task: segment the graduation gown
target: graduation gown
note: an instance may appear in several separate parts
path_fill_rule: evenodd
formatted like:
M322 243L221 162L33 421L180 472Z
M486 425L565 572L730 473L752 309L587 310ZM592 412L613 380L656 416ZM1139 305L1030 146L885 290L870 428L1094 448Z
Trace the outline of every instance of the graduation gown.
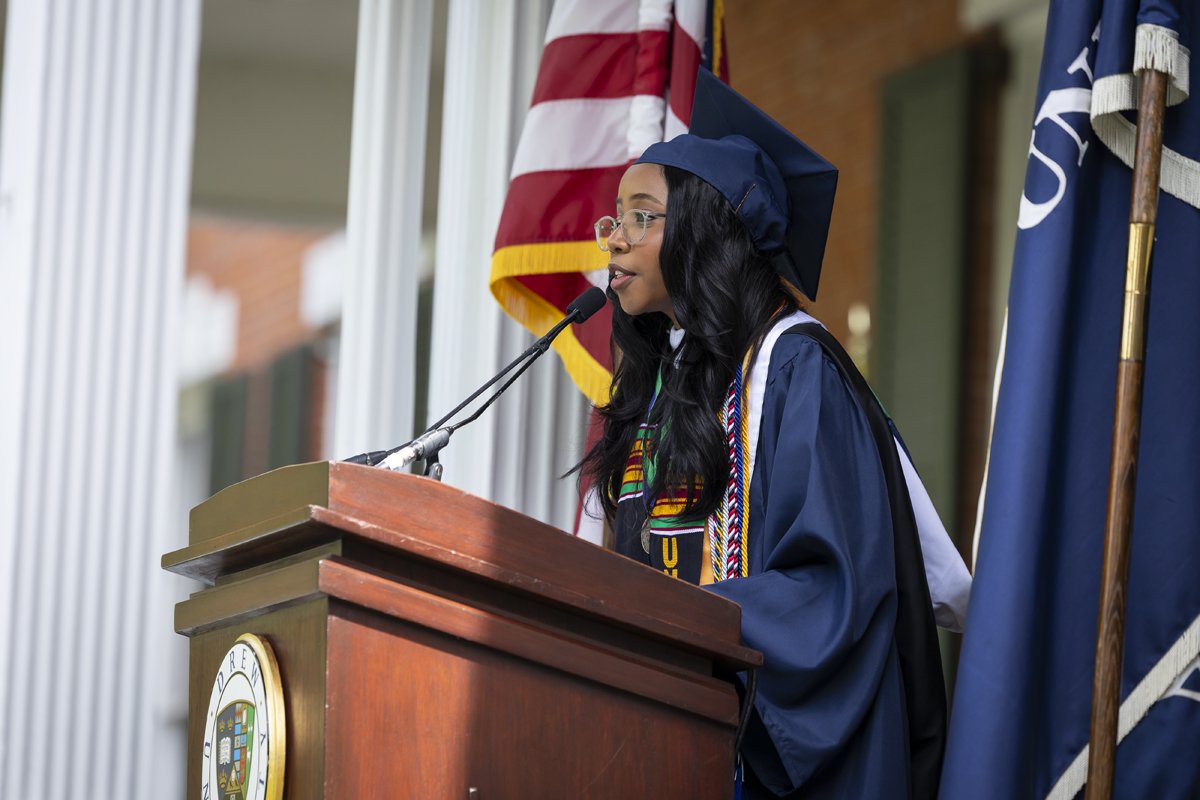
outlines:
M901 591L897 577L897 538L886 462L877 445L881 435L862 406L865 383L856 388L821 342L809 335L777 334L769 354L749 497L748 576L706 586L742 606L742 640L765 655L741 752L748 769L746 797L910 798L914 784L914 737L907 705L913 703L913 664L902 668ZM941 709L922 709L942 718L934 737L944 734L944 698L939 663L915 704L942 703ZM919 577L917 625L933 636L933 620L923 574ZM902 560L921 562L906 491L897 515L906 513L912 541L902 545ZM618 533L618 549L645 562L649 559L629 538ZM916 781L917 793L932 795L937 789ZM919 647L928 662L929 638ZM908 598L906 613L912 618L913 597ZM941 739L932 745L940 761Z

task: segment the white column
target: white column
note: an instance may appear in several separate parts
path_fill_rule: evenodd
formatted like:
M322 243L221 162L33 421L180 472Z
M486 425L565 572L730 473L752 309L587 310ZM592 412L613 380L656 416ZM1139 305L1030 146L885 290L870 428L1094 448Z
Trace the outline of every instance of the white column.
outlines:
M197 0L9 0L0 143L0 383L0 440L6 453L0 472L0 678L6 721L0 728L0 797L117 796L128 791L130 754L158 753L166 724L185 707L186 675L166 675L184 641L171 630L171 600L178 588L159 567L160 554L183 545L185 521L171 517L177 392L177 324L181 302L199 22ZM147 757L141 785L182 781L173 761Z
M347 230L350 269L345 282L336 406L335 455L343 457L400 442L412 434L417 300L427 106L433 18L429 0L362 0L360 7Z
M486 288L491 248L508 181L508 164L512 149L512 76L515 0L480 3L473 0L451 0L448 14L435 265L434 304L428 409L431 422L439 418L502 366L498 349L503 314ZM446 481L484 497L491 497L496 416L486 415L458 433L443 458L447 466Z
M439 417L530 344L531 336L504 315L487 288L493 242L508 185L511 162L535 81L551 0L481 2L451 0L447 39L429 409L431 420ZM547 354L480 419L458 432L444 454L445 481L563 527L570 527L574 507L574 482L555 479L579 455L586 402L570 383L556 355Z

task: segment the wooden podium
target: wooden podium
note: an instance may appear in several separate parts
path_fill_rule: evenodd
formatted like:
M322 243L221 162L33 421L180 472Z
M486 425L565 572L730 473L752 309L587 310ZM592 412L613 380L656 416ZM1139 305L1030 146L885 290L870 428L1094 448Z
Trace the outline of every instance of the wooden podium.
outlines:
M241 633L255 633L270 642L279 663L286 711L285 798L460 798L466 800L513 798L730 798L738 698L730 684L713 676L715 667L733 670L760 663L760 654L740 645L740 610L735 604L490 502L428 479L333 461L287 467L232 486L192 509L188 547L163 556L163 568L207 584L176 607L175 628L190 640L188 796L199 799L203 732L209 698L220 660Z

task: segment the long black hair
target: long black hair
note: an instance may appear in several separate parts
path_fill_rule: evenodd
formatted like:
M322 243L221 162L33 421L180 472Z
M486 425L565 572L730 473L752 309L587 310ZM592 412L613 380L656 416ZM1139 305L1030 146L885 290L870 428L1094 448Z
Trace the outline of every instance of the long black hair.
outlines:
M755 250L749 231L724 196L694 174L664 165L668 208L659 258L664 283L672 301L677 322L687 333L678 357L668 343L669 317L657 312L631 317L625 314L611 288L607 292L613 307L613 347L619 351L609 404L598 409L604 423L603 435L578 465L584 475L595 480L606 515L612 520L626 465L640 424L646 421L659 426L651 447L657 468L651 485L645 487L649 497L659 496L666 487L687 486L686 502L681 517L694 519L712 514L720 503L729 474L728 449L718 415L740 360L761 339L775 315L798 304L773 270L769 258ZM663 381L661 393L649 411L661 365Z

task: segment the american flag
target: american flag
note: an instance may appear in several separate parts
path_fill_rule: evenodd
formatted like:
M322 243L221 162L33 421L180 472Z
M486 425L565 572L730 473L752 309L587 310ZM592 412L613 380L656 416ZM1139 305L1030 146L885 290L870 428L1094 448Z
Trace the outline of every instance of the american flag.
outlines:
M490 279L490 290L507 313L536 335L544 334L563 314L567 304L590 285L606 285L607 255L596 247L592 225L600 216L613 213L613 202L623 170L651 144L687 131L697 70L702 64L726 80L721 0L624 0L601 3L590 0L558 0L552 10L538 77L513 164L511 182L496 237ZM566 329L554 344L575 383L595 405L607 402L611 375L609 343L611 312L606 306L587 326Z

